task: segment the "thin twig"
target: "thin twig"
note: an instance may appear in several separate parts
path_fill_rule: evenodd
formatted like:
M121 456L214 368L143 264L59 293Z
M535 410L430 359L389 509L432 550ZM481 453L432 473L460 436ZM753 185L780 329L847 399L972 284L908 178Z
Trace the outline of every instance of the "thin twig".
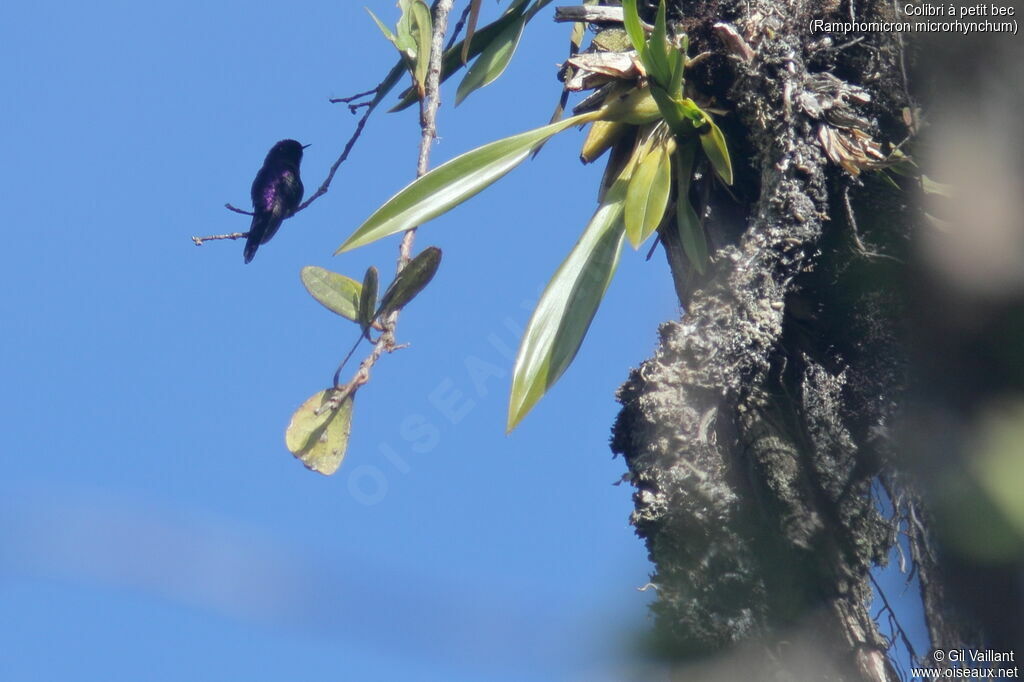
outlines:
M440 84L444 39L447 28L448 19L454 0L437 0L434 9L432 42L425 88L425 94L420 103L421 138L417 162L417 177L425 175L429 167L429 152L436 135L436 116L440 103ZM372 352L361 362L358 370L348 383L332 394L330 403L335 407L369 380L371 370L384 352L392 352L400 347L394 340L399 311L395 310L383 322L383 332L374 343ZM399 250L396 274L400 272L410 260L416 227L405 231ZM338 374L333 385L337 386Z
M325 179L316 192L303 202L292 215L306 208L314 201L322 195L326 194L335 175L339 167L348 157L355 144L361 135L367 121L374 108L368 106L358 122L354 131L345 145L341 154L332 165Z
M329 103L349 103L355 100L376 94L379 88L379 85L378 87L346 97L338 98L330 98Z
M236 233L202 236L192 236L191 238L195 245L200 246L206 241L223 240L227 239L234 240L248 237L248 232L236 232Z
M888 601L884 592L872 573L869 572L868 575L874 587L876 592L882 601L886 610L888 610L895 628L908 652L912 656L912 660L917 660L917 654L911 642L904 629L900 624L897 618L894 610Z
M255 214L251 211L250 211L236 207L229 203L226 203L225 206L228 210L245 215L249 216L253 216Z
M445 47L445 51L450 50L456 42L466 23L468 17L473 6L472 3L468 3L462 12L452 32L449 37L448 42Z

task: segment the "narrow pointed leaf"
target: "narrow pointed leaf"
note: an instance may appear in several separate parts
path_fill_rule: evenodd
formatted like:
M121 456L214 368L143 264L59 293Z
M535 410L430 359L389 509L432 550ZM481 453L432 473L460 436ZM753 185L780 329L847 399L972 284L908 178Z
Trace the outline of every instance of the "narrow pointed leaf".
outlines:
M638 248L653 232L661 222L667 206L671 189L671 164L669 155L664 145L654 146L640 161L629 182L624 209L624 215L626 234L634 248Z
M456 95L456 105L460 104L470 93L489 84L498 78L508 66L521 38L527 17L523 16L510 24L486 46L480 56L473 64L459 85Z
M604 121L596 121L591 124L581 150L580 160L585 164L595 161L607 151L611 146L615 144L629 128L628 124L620 122Z
M374 312L377 306L378 280L378 271L374 266L370 266L365 273L359 301L358 314L358 321L365 334L372 324L374 317Z
M444 52L442 60L441 83L445 81L465 65L462 59L463 47L467 39L469 43L468 58L471 59L481 53L490 42L509 25L522 17L528 0L516 0L506 11L502 16L486 26L476 31L472 37L459 42ZM388 111L392 112L402 111L419 100L419 96L415 89L410 88L401 93L399 102Z
M412 6L416 4L415 0L411 4L409 0L399 0L399 6L401 14L396 24L396 36L398 47L407 54L412 55L416 54L417 43L414 34L414 18Z
M413 24L416 55L414 74L414 79L420 91L424 91L429 66L432 38L432 20L429 8L423 0L415 0L411 7L412 22Z
M470 9L466 26L466 31L465 38L462 43L462 48L460 52L460 56L463 64L467 63L469 59L469 51L479 18L479 11L483 0L471 0Z
M385 37L400 50L402 49L396 36L369 8L364 8L366 12L367 12Z
M533 148L555 134L574 126L595 120L600 112L589 112L481 146L445 163L414 181L391 198L354 231L335 253L344 252L419 225L442 214L478 193L505 175L527 158Z
M950 199L955 198L955 190L953 185L938 182L933 180L924 174L921 174L920 179L922 189L924 193L929 194L942 196Z
M624 15L624 27L630 40L634 49L635 49L643 62L647 51L646 36L638 14L636 0L623 0L622 4Z
M594 215L579 240L546 287L525 331L516 359L508 413L507 430L511 431L564 372L576 355L616 268L624 236L622 218L626 181L620 178L609 191L605 202Z
M670 52L671 74L671 78L667 88L669 95L674 98L681 98L683 93L683 88L686 58L684 51L673 48Z
M307 400L293 415L284 435L287 449L308 468L324 475L333 475L340 466L346 452L350 433L353 403L352 394L343 400L335 410L330 408L330 399L334 389L327 389L319 392Z
M720 129L708 116L705 120L709 126L708 130L700 135L700 141L706 155L719 178L727 185L731 185L733 181L732 164L724 136Z
M655 83L650 83L648 89L658 109L660 116L677 136L684 137L694 132L694 126L687 117L685 106L681 100L670 97L667 91Z
M658 7L654 29L648 43L648 47L644 62L645 67L652 78L663 87L668 89L672 80L671 66L669 60L669 47L667 37L667 29L666 10L664 0L660 0Z
M301 271L300 275L303 285L313 298L329 310L352 321L358 321L358 308L362 286L359 282L340 274L335 273L318 266L306 266Z
M431 246L425 249L408 263L395 278L382 297L379 308L374 317L384 318L393 311L401 309L423 290L435 275L441 261L442 253L439 248Z
M676 152L676 171L677 187L676 206L677 224L681 243L685 254L698 273L704 273L708 257L706 238L700 221L689 199L689 192L696 150L695 144L692 140L678 146Z

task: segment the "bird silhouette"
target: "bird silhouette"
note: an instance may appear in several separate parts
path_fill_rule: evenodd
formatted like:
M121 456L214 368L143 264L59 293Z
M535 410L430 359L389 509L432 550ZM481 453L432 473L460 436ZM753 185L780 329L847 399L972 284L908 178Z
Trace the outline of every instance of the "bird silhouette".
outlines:
M247 264L253 259L259 246L267 242L274 236L284 219L290 216L300 204L304 191L299 170L304 148L309 147L291 139L278 141L270 150L252 185L251 194L254 212L244 251L244 260Z

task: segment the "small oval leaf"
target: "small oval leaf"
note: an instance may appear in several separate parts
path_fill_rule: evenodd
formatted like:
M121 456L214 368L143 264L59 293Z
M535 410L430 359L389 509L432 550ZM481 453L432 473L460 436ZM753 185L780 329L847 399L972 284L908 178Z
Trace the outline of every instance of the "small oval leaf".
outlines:
M329 310L352 321L358 321L358 308L362 285L358 282L341 274L335 273L318 266L306 266L301 270L300 275L303 285L313 298Z
M523 16L510 24L486 46L480 56L474 63L460 83L456 95L456 107L472 92L489 84L498 78L508 66L521 38L527 17Z
M288 450L308 468L324 475L332 475L337 471L345 455L350 434L353 403L353 396L349 395L333 410L330 401L335 389L327 389L319 392L311 397L294 413L286 430L285 439Z
M374 266L370 266L365 273L359 302L358 315L358 322L365 333L372 324L377 303L378 283L378 274L377 270Z
M432 246L426 248L406 265L387 289L381 300L380 307L374 317L385 317L392 312L402 308L421 292L434 276L440 264L442 253L439 248Z

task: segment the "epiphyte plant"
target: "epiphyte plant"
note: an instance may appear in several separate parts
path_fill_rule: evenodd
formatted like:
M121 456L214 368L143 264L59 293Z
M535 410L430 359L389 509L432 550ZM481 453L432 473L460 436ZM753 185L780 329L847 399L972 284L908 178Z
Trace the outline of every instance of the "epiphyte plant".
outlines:
M732 183L732 166L723 134L709 115L684 93L687 39L685 35L669 37L664 0L659 5L655 23L649 33L639 18L635 0L623 0L624 25L643 72L637 79L608 82L598 94L595 108L530 131L489 143L444 163L398 192L360 225L338 249L340 253L404 231L447 212L510 172L554 134L585 124L594 124L590 138L612 126L637 128L636 142L630 157L602 193L600 204L575 246L546 287L526 329L515 363L507 423L511 431L569 366L579 348L606 289L613 277L624 238L638 249L664 221L673 194L676 206L674 223L692 268L702 273L709 255L700 220L688 197L696 155L704 154L721 182ZM611 145L588 139L583 157L601 153L593 148Z
M690 201L690 185L700 156L705 157L719 181L732 184L732 167L725 139L712 117L686 95L687 37L669 33L664 0L659 5L653 27L640 21L635 0L623 0L623 22L630 46L628 68L603 72L599 89L578 106L576 115L471 150L422 175L383 204L342 243L336 254L418 227L476 195L530 157L553 135L571 128L591 124L581 156L588 163L614 147L599 194L599 205L577 242L545 288L524 333L515 361L506 429L513 430L572 363L615 272L624 240L637 249L657 231L676 230L690 268L702 274L710 259L701 219ZM289 449L311 469L330 475L339 467L347 444L355 385L339 386L337 372L332 387L314 395L296 412L285 436ZM498 20L480 30L469 30L465 40L444 52L442 80L477 56L458 89L457 102L496 79L508 65L526 23L551 0L515 0ZM402 18L392 33L374 16L374 21L402 55L367 107L374 108L407 70L414 85L404 92L395 111L415 102L423 93L430 14L422 0L401 0ZM376 270L368 271L363 284L320 268L306 267L301 276L306 287L325 307L360 324L362 340L380 323L388 294L379 306L369 303L366 292L376 288ZM441 253L432 247L416 258L425 258L410 276L412 297L432 278Z

